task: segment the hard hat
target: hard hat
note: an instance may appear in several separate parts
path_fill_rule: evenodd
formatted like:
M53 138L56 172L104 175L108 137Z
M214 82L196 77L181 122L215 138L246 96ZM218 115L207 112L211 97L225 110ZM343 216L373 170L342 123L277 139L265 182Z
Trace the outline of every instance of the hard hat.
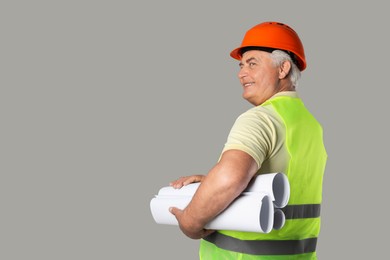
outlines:
M248 47L258 47L263 48L268 51L277 49L282 50L288 52L299 69L302 71L306 68L306 62L303 45L297 33L291 28L287 25L282 23L276 22L263 22L253 27L247 31L242 42L241 46L233 50L229 55L235 59L240 60L241 58L241 52L243 48Z

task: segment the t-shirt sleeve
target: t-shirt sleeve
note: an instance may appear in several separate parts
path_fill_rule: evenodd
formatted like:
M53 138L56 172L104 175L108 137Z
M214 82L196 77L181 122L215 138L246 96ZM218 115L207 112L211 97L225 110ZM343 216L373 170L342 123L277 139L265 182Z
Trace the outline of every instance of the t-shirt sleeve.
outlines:
M222 153L228 150L240 150L250 155L256 162L259 169L265 159L271 154L272 150L275 146L276 138L276 133L275 126L269 116L265 111L258 110L249 110L238 117L231 129L223 149Z

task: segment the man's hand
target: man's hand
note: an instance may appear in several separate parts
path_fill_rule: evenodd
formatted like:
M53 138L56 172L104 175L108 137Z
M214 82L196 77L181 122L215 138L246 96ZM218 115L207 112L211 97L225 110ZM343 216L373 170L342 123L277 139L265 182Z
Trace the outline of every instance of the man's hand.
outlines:
M188 176L180 177L180 178L176 180L171 182L170 185L171 186L176 189L180 189L182 187L187 185L191 183L200 182L202 181L205 176L206 175L191 175L193 176Z
M186 214L184 210L179 209L175 207L171 207L169 210L176 218L179 224L179 226L181 230L184 234L190 238L195 239L199 239L205 237L214 232L214 230L207 230L202 227L197 227L193 224L190 223L186 218Z

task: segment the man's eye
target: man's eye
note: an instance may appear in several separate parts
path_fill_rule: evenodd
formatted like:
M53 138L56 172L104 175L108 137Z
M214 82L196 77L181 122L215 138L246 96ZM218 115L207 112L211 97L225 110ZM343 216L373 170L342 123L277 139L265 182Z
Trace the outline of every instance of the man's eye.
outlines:
M257 64L253 62L250 62L249 65L251 67L255 66Z

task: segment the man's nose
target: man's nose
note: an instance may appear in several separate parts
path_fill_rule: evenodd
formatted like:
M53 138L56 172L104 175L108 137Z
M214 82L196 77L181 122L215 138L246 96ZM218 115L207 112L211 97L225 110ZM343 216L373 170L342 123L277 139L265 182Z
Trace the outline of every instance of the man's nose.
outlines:
M245 67L244 67L240 68L240 69L238 73L239 80L240 79L241 79L248 75L247 70Z

